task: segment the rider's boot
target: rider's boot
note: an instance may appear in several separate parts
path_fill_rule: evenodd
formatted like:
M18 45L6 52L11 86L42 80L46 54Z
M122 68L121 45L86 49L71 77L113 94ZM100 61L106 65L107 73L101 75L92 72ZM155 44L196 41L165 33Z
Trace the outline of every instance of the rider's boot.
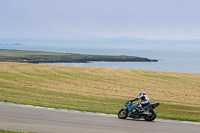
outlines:
M142 107L140 112L143 114L147 114L146 115L150 114L149 111L145 110L144 110Z
M138 107L138 111L140 112L144 112L144 109L141 107L142 108Z
M139 104L137 108L139 112L144 112L144 109L143 109L141 104Z

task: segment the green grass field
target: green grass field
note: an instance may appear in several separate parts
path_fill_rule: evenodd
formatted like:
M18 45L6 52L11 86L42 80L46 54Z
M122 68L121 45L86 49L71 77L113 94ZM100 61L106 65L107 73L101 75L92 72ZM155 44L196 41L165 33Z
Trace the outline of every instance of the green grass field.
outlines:
M158 102L161 104L157 108L159 118L160 118L195 121L200 122L200 74L175 73L151 71L135 70L121 69L99 68L85 67L65 66L19 63L12 63L0 62L0 101L24 104L37 106L57 108L94 112L113 114L117 114L119 110L123 107L126 101L137 97L140 91L145 91L152 102Z

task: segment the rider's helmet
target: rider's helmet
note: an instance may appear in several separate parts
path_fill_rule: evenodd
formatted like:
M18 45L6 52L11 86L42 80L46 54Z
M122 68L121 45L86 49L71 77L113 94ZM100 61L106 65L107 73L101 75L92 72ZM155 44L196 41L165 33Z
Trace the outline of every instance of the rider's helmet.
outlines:
M139 97L146 95L145 92L140 92L139 95Z

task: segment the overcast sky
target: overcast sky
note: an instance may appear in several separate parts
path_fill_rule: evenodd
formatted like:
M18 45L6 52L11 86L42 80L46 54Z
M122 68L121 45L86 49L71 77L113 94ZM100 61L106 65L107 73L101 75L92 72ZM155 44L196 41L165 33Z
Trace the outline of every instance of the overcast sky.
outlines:
M0 0L0 37L11 38L15 37L34 38L41 37L60 38L64 38L72 32L77 33L105 37L127 36L144 38L157 39L200 39L200 0Z

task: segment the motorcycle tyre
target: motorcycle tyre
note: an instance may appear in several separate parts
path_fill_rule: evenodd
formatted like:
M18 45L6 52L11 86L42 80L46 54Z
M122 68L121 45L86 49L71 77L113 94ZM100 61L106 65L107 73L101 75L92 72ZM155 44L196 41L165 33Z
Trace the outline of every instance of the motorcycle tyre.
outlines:
M150 118L149 119L148 115L144 115L144 119L147 121L153 121L157 116L156 112L153 110L148 111L152 113L152 117Z
M121 119L126 119L128 116L128 110L126 109L121 109L118 113L118 117ZM126 114L122 117L120 115L122 111L125 111Z

